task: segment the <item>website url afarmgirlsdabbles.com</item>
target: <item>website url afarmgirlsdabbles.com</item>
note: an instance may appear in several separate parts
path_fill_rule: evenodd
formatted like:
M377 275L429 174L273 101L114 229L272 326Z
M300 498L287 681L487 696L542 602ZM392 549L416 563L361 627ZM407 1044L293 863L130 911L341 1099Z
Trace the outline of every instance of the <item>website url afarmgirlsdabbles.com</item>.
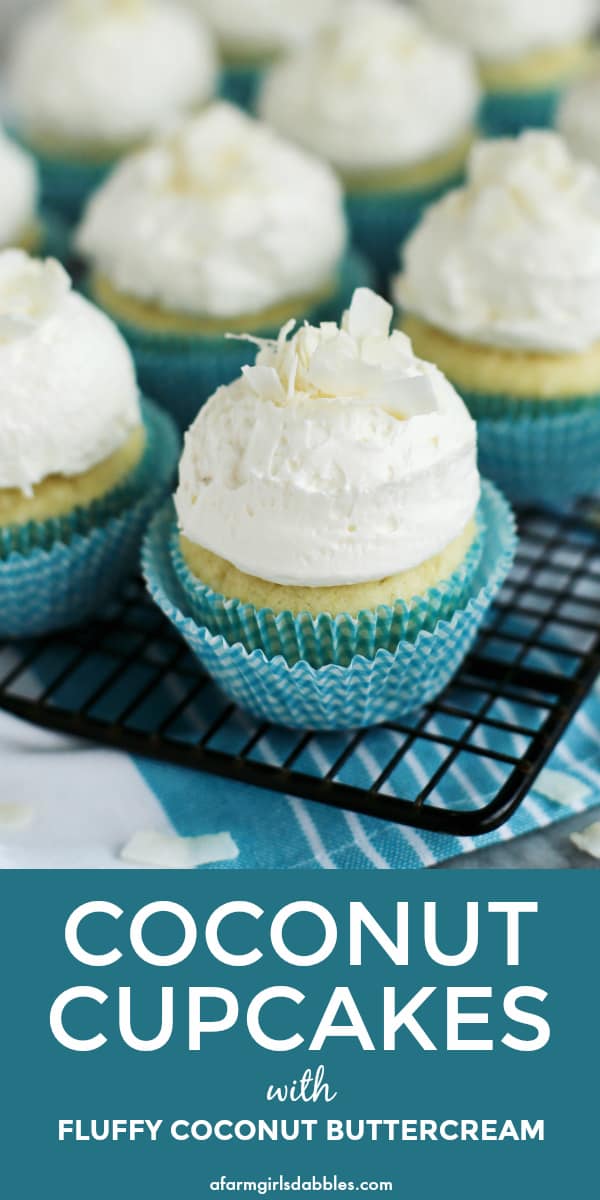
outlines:
M209 1187L212 1192L249 1192L261 1195L277 1192L383 1192L390 1193L393 1188L392 1181L358 1180L360 1181L343 1179L334 1174L333 1176L319 1175L286 1177L282 1175L257 1180L235 1179L223 1176L210 1182Z

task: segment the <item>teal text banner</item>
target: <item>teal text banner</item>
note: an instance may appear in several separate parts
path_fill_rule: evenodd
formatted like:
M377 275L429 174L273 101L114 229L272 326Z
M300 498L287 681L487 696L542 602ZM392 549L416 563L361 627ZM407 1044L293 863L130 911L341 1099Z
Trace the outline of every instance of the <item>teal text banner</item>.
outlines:
M397 1197L506 1198L592 1194L597 1186L598 1084L600 1061L600 899L597 873L357 873L211 872L33 872L1 874L1 1054L0 1193L13 1200L52 1196L93 1200L203 1196L368 1193Z

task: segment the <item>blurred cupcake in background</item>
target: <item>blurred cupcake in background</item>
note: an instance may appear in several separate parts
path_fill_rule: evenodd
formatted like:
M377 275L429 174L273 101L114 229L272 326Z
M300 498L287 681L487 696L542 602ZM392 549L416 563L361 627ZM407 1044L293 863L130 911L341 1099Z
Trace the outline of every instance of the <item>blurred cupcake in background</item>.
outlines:
M5 135L0 127L0 177L2 184L0 191L0 249L17 246L33 252L40 250L43 239L41 220L38 211L38 177L34 159Z
M219 102L151 147L123 161L89 204L75 242L89 269L87 288L92 296L119 324L134 351L142 386L166 403L184 428L216 387L233 378L254 355L250 343L225 336L244 331L269 336L291 317L333 319L344 309L355 286L369 278L368 267L346 248L347 234L340 186L332 170L233 106Z
M467 46L477 56L485 95L482 112L483 129L491 136L515 135L527 127L545 127L553 124L557 104L561 94L572 81L589 67L592 36L598 23L600 12L597 0L415 0L420 9L437 29Z
M416 14L388 0L348 0L332 23L310 43L269 72L259 98L259 113L276 129L330 162L337 169L346 189L348 213L354 242L374 261L383 285L397 263L397 247L419 218L425 206L459 180L473 135L479 96L475 70L468 53L430 33Z
M313 36L339 8L343 7L345 0L191 0L216 35L223 65L221 92L224 97L250 110L253 106L265 69Z
M573 85L562 98L557 115L557 127L574 155L592 162L600 169L600 75L598 71Z
M3 382L0 410L0 637L28 637L87 620L106 602L134 567L144 525L168 492L178 453L178 438L167 414L139 396L132 359L123 338L106 316L71 289L70 278L57 261L31 259L23 250L0 252L0 374Z
M186 436L176 500L157 515L145 541L144 566L151 593L223 689L256 715L283 725L311 728L350 728L375 723L417 708L441 691L469 648L494 593L510 564L515 532L507 505L491 485L481 485L476 463L476 429L460 397L436 368L417 359L403 333L390 330L393 308L369 289L358 289L340 324L285 326L276 341L260 343L256 364L210 398Z
M570 497L600 484L600 172L592 165L573 159L561 138L552 132L530 131L515 139L480 142L472 151L467 184L431 207L405 247L404 270L395 283L395 297L403 313L402 324L420 356L436 363L460 392L478 423L480 468L516 500L540 500L561 505Z
M0 126L0 177L2 184L0 191L0 251L9 247L17 247L35 254L50 255L66 261L69 255L69 235L65 225L55 213L40 208L38 169L34 158L4 133Z
M216 59L211 38L196 15L184 7L164 0L52 0L30 14L17 31L8 64L9 96L15 131L22 143L34 153L39 163L44 201L72 220L77 217L85 200L120 156L145 140L175 118L204 104L213 94L217 76Z

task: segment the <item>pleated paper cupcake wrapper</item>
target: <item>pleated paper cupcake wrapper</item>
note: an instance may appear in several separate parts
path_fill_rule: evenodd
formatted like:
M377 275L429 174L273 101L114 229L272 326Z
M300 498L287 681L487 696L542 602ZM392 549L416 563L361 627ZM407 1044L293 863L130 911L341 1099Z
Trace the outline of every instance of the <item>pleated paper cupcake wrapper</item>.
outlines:
M297 615L265 609L222 596L200 582L190 570L181 551L177 522L173 514L169 536L169 545L173 570L185 594L191 614L196 622L216 635L221 634L231 645L240 642L249 653L260 648L267 658L282 656L290 666L303 659L316 669L332 663L346 667L357 654L372 659L380 648L394 651L400 641L414 642L421 630L434 628L438 620L449 619L468 597L475 572L481 560L485 535L484 513L482 505L477 515L477 534L463 561L452 575L409 603L399 599L394 606L382 605L371 611L362 611L358 615L322 613L316 617L306 612Z
M596 489L600 483L600 396L584 396L567 400L537 401L498 396L484 396L459 389L478 426L479 467L483 474L494 480L511 499L518 502L534 501L551 504Z
M458 186L464 177L461 172L450 176L429 187L391 192L348 192L346 196L346 209L353 243L373 265L376 272L378 286L386 289L390 278L399 268L401 247L420 219L425 209L452 188Z
M58 214L46 208L41 211L41 238L39 246L35 251L42 257L51 257L55 258L65 265L70 271L72 262L71 237L69 229L63 218Z
M543 90L494 92L488 92L483 99L480 112L480 124L485 137L509 137L517 135L526 128L548 128L554 125L558 105L563 91L563 87L556 87Z
M179 450L178 435L169 417L149 402L145 402L145 418L151 431L144 472L136 472L138 488L119 489L124 507L100 521L96 513L96 523L84 530L77 515L70 530L63 526L64 537L51 538L41 522L37 536L31 531L30 543L24 553L14 549L0 564L0 638L26 638L84 622L99 611L113 595L124 578L135 570L142 536L150 518L169 492L176 467Z
M480 562L474 574L470 598L448 621L440 619L432 630L422 630L414 641L401 641L393 653L382 649L372 659L357 654L348 666L329 665L316 669L303 660L290 667L283 657L267 658L260 648L249 653L240 643L233 644L194 621L186 596L174 572L168 547L173 511L168 504L154 518L144 541L142 564L150 593L207 671L228 696L259 719L292 728L323 730L339 730L371 726L416 710L442 692L473 645L489 607L511 568L516 546L515 522L508 503L490 483L483 483L482 510L486 530Z
M219 93L222 98L249 112L254 112L260 88L265 75L266 65L240 65L225 67L221 74Z
M186 430L194 420L200 408L217 389L238 377L243 366L254 362L257 350L252 343L224 337L176 336L147 332L140 327L123 321L117 321L131 349L135 360L140 386L167 407L180 429ZM298 313L298 320L305 319L317 324L322 321L337 321L350 303L355 287L372 285L373 279L369 265L355 251L348 251L340 267L339 285L335 294L307 311ZM261 336L276 338L279 328L261 330Z
M63 159L47 154L30 144L25 137L20 135L17 129L11 128L10 133L36 161L39 173L43 205L58 213L71 227L78 221L89 197L104 181L114 164L82 161L78 162Z

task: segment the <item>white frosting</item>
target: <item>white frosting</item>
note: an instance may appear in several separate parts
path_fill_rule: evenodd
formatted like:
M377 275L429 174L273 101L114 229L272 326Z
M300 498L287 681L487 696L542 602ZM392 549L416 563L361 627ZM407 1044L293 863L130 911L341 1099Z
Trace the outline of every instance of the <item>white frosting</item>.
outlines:
M557 116L557 125L560 132L567 142L572 153L578 157L589 160L600 168L600 75L595 75L579 82L568 91L561 102Z
M479 498L475 426L458 394L436 368L415 358L409 339L398 330L389 335L392 307L367 289L358 289L340 328L331 323L302 327L290 338L293 322L283 328L277 342L261 342L255 366L245 368L240 379L218 390L202 410L186 436L176 503L182 533L249 574L280 584L315 586L342 585L383 578L414 566L440 552L463 531L474 512Z
M16 37L10 68L11 99L20 125L40 137L60 138L69 141L129 145L147 137L183 112L206 101L215 89L216 67L212 41L194 12L168 0L55 0L31 14Z
M326 23L341 4L341 0L257 0L194 0L196 7L212 28L225 52L245 52L249 55L274 54L288 51L312 36Z
M6 247L20 238L25 231L35 223L38 197L38 183L36 167L33 158L5 136L4 132L0 129L0 247Z
M17 488L29 495L34 486L52 474L71 476L83 473L114 453L141 422L139 399L131 355L122 337L107 317L71 289L69 277L56 260L36 261L18 249L0 253L0 471L0 488Z
M425 16L443 33L454 37L467 46L484 61L508 61L518 59L538 50L574 43L590 34L598 20L598 0L415 0Z
M466 340L504 347L556 353L584 351L600 339L600 172L593 166L574 159L557 133L530 131L513 140L481 142L472 150L467 185L451 193L430 208L403 249L404 272L395 282L395 297L399 305L441 329Z
M260 98L260 113L275 128L324 157L341 170L381 169L417 163L443 151L466 133L474 122L478 101L478 84L470 57L463 49L432 36L415 13L388 0L348 0L338 19L307 46L274 67L268 74Z
M80 252L121 291L156 303L167 310L225 317L259 311L286 298L297 297L323 287L333 277L344 248L346 231L340 187L330 168L281 140L275 133L232 106L218 103L187 123L174 135L123 162L91 201L76 240Z

